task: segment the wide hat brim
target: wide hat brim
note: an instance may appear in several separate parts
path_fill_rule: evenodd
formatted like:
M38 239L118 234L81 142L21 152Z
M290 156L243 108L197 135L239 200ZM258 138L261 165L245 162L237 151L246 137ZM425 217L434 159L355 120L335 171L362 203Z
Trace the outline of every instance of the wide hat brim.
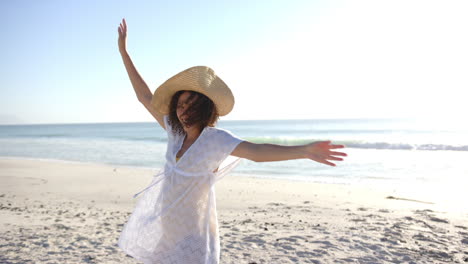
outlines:
M175 75L167 80L156 89L152 97L151 104L157 111L163 114L169 114L169 106L173 95L177 92L183 90L195 91L204 94L214 102L220 116L226 115L233 109L234 103L234 96L229 88L214 72L211 68L204 66L196 66L185 70Z

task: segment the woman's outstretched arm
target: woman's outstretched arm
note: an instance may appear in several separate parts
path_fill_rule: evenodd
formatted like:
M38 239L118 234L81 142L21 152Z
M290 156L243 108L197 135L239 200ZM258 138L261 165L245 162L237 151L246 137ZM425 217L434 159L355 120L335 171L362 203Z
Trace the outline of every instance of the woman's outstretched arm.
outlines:
M286 146L271 144L257 144L246 141L242 141L235 149L231 154L231 155L259 162L279 161L297 159L310 159L320 163L332 166L336 166L337 165L329 161L340 161L344 160L338 156L347 156L347 153L332 151L335 149L344 148L344 145L332 145L330 141L326 141L314 142L309 144L297 146Z
M155 110L151 103L152 95L153 95L148 86L138 72L135 67L127 51L126 47L127 29L127 25L125 19L122 19L118 31L119 35L118 42L119 51L121 55L126 69L132 85L135 91L137 98L153 116L163 128L165 128L163 119L163 115Z

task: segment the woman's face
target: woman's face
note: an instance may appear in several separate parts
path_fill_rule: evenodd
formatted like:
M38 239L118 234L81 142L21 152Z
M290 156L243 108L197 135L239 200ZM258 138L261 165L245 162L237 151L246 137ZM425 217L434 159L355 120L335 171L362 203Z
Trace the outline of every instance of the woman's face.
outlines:
M186 127L185 123L186 121L187 115L184 115L184 113L188 108L193 101L196 100L197 96L196 94L192 99L189 99L189 98L191 94L190 92L185 92L181 94L178 100L177 106L177 110L176 112L180 122L184 127Z

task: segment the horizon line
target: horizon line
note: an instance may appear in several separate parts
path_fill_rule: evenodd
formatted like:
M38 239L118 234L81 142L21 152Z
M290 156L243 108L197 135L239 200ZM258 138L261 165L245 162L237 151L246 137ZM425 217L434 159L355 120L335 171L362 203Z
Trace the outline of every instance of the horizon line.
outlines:
M231 119L219 120L219 122L254 121L291 121L295 120L298 121L321 120L407 120L428 119L423 117L341 117L343 118L334 117L332 118L327 117L323 118L301 118L279 119ZM155 119L154 121L131 121L97 122L80 122L58 123L0 123L0 126L13 126L18 125L16 126L27 125L70 125L101 124L118 124L141 123L158 123Z

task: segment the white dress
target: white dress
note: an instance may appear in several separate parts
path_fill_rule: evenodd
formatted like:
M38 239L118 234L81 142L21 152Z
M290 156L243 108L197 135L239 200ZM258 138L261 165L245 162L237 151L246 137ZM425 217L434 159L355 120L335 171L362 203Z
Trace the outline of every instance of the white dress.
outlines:
M168 142L166 156L166 164L163 171L155 175L150 185L143 190L133 212L124 226L118 242L119 247L129 255L144 263L173 264L208 264L219 263L220 255L220 246L214 187L214 183L235 167L240 160L239 159L215 173L214 172L242 140L225 130L213 127L205 127L197 139L176 163L176 155L182 146L185 136L173 133L166 114L164 121L168 137Z

